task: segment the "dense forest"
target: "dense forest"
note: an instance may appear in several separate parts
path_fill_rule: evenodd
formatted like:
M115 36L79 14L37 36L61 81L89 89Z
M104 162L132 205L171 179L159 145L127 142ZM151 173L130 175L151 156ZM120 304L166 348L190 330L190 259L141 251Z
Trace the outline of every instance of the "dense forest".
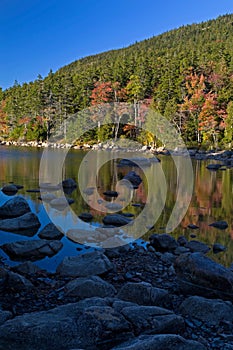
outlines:
M33 82L21 84L15 82L14 86L4 91L0 88L0 140L9 140L28 141L33 140L42 141L48 139L54 128L63 124L69 117L89 107L109 102L116 102L133 103L137 112L133 120L128 120L124 127L117 130L117 136L124 137L140 138L141 142L147 144L153 141L156 145L156 140L151 140L150 136L140 130L141 125L152 122L143 115L144 108L149 106L167 118L175 127L177 131L189 146L216 147L232 147L233 129L233 15L229 14L203 23L188 25L134 44L126 48L106 52L78 60L60 69L54 74L51 70L45 78L40 76ZM106 139L110 135L108 130L102 130L101 137L97 128L86 136L85 142L95 142ZM95 120L97 126L99 120Z

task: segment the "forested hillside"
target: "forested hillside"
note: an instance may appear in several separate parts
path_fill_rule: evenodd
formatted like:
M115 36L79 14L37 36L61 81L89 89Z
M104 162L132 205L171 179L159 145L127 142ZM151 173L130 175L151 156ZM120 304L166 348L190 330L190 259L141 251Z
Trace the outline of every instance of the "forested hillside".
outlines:
M119 50L115 50L81 59L70 64L53 73L52 70L45 79L40 76L33 82L25 83L21 85L16 82L14 86L4 91L0 90L0 139L23 140L44 140L49 137L55 125L61 124L71 115L91 105L108 102L131 102L142 107L149 104L172 122L189 145L218 146L226 147L232 146L233 126L233 15L226 15L207 22L185 26ZM140 120L140 112L136 120L132 121L132 127L138 127L147 120ZM121 137L126 137L130 128L130 124L119 132ZM98 137L96 132L88 136L96 141ZM140 130L136 133L130 133L131 137L139 137ZM145 134L143 139L145 143L150 141Z

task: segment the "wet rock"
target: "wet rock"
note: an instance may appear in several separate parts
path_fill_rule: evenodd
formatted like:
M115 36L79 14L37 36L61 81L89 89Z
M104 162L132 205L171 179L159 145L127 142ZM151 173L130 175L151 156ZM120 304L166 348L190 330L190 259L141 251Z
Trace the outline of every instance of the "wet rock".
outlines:
M187 316L192 319L197 319L203 322L209 324L207 325L218 327L222 321L226 321L233 322L233 307L231 302L225 302L219 299L208 299L201 297L195 296L191 296L184 301L180 306L179 310L183 316Z
M222 252L226 250L226 247L218 243L215 243L213 246L213 250L214 254L216 254Z
M17 217L21 216L31 211L29 206L27 202L24 198L17 196L7 201L4 205L0 207L0 219L14 218Z
M184 321L182 317L176 315L171 311L159 307L153 306L131 306L123 309L122 313L127 320L132 324L136 335L138 335L143 332L146 332L150 334L158 334L165 333L169 334L176 333L181 333L184 329Z
M121 226L129 224L131 221L132 220L122 215L118 214L114 214L112 215L106 215L103 219L103 223L106 225Z
M56 254L60 251L63 246L63 244L59 241L37 240L28 240L26 241L19 241L5 244L1 246L4 252L13 260L29 260L33 261L45 258L46 256L50 257Z
M209 166L208 164L206 168L210 170L217 170L221 168L222 166L222 164L209 164Z
M8 185L5 185L1 190L3 193L9 196L14 195L18 192L18 190L17 186L16 186L12 184Z
M112 269L113 267L112 263L109 260L104 254L98 251L94 251L77 256L73 257L65 257L63 261L59 265L56 272L63 276L80 277L85 277L95 275L100 275Z
M130 323L121 315L108 306L93 306L85 307L85 304L73 303L50 310L46 312L36 312L15 317L14 319L6 321L0 328L0 348L7 350L15 349L20 350L42 350L57 349L61 350L74 349L108 349L124 341L129 338L133 337L132 329Z
M149 237L150 243L155 249L161 252L171 252L175 250L178 246L178 245L175 239L169 235L167 234L154 234Z
M214 222L210 224L209 225L209 226L217 228L223 230L229 227L228 226L228 225L226 221L217 221L215 222Z
M38 237L42 239L51 240L60 240L64 235L53 223L49 223L39 232Z
M62 181L62 184L63 188L76 188L77 186L76 182L71 178L67 179L66 179Z
M118 298L123 300L132 302L141 305L160 305L168 299L168 293L166 290L154 287L151 284L142 282L143 283L135 283L129 282L125 284L124 284L120 290L117 296Z
M190 249L183 246L180 246L176 248L174 252L175 255L178 255L190 252Z
M207 245L203 243L198 241L192 240L187 243L185 247L189 249L192 252L199 252L205 254L211 249L207 246Z
M118 192L110 190L106 191L103 193L105 196L112 197L118 197Z
M66 232L66 237L73 242L82 244L86 242L94 242L94 243L98 241L96 236L95 234L95 230L77 229L71 229Z
M136 338L111 349L114 350L155 350L153 349L160 350L207 350L207 348L199 342L187 340L177 335L168 334L164 335L162 334L160 335L143 335Z
M206 257L200 253L187 253L179 256L175 261L174 266L182 293L186 293L192 295L201 295L201 296L214 298L219 297L225 299L233 296L233 272L219 264Z
M93 194L94 192L94 188L93 187L89 187L87 188L82 192L87 195L88 195L88 196Z
M131 171L126 175L124 176L123 180L127 180L128 181L132 184L133 188L137 189L141 183L142 181L141 177L134 172L135 171Z
M25 231L29 230L28 234L30 237L30 231L33 236L37 231L40 226L40 223L37 217L34 213L29 212L21 216L15 218L7 219L0 220L0 230L6 231L9 232L18 232Z
M78 216L82 221L89 222L93 219L93 215L90 213L82 213Z
M92 277L84 278L79 278L72 281L68 283L65 287L65 295L70 297L74 297L78 299L76 300L94 297L113 297L116 292L115 288L110 284L99 277L97 276L90 276Z

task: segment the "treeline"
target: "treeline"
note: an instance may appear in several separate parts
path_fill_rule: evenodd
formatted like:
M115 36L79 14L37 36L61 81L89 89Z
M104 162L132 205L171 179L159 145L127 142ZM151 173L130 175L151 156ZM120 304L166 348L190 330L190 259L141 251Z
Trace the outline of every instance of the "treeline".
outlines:
M182 136L187 144L192 145L232 147L233 125L233 15L226 15L210 21L181 27L123 49L111 51L84 58L62 68L54 74L51 70L46 78L39 77L33 82L21 84L15 82L14 86L4 91L0 90L0 135L1 139L22 140L47 140L55 127L61 126L66 137L64 124L68 117L89 107L108 102L116 102L133 103L136 111L133 119L127 121L124 128L117 127L111 136L108 130L102 130L101 139L105 139L110 136L138 138L146 143L152 142L150 135L140 133L140 127L153 122L146 119L143 115L143 109L148 104L171 122ZM98 128L93 133L89 133L84 141L91 141L96 142L101 137ZM99 120L95 120L97 126Z

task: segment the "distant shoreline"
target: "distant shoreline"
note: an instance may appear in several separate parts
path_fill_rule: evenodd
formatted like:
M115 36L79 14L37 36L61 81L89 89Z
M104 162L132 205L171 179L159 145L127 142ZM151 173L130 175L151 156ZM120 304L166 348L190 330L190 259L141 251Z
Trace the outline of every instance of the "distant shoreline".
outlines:
M233 149L231 150L221 149L223 150L206 150L195 148L179 149L169 150L164 147L153 148L145 146L141 146L143 147L137 149L133 149L133 151L143 153L158 155L186 156L187 156L187 150L189 155L192 159L201 160L214 160L222 162L226 167L233 168ZM88 145L90 144L76 145L72 145L68 143L53 143L44 141L44 142L31 141L27 142L13 141L0 141L0 146L14 147L37 148L66 149L70 149L81 150L85 151L90 150L97 150L117 151L124 150L131 151L131 149L126 147L120 147L111 143Z

